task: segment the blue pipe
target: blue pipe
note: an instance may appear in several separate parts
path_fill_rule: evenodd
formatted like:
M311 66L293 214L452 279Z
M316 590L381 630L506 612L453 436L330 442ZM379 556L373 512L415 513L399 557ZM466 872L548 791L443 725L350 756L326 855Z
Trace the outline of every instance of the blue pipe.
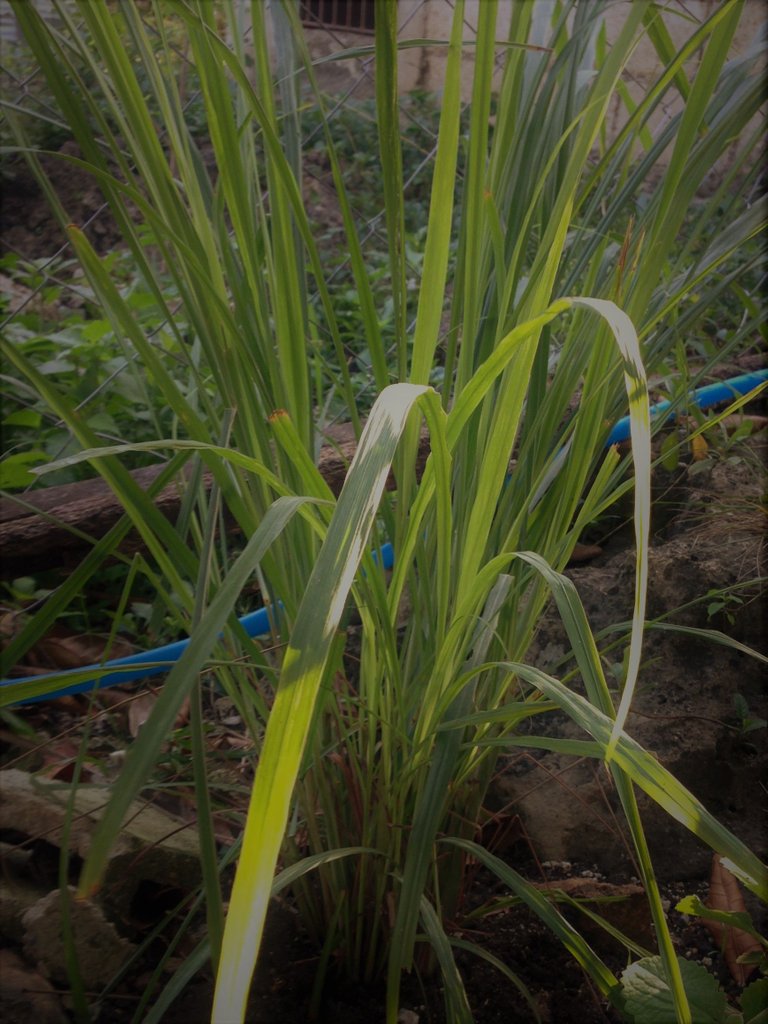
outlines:
M768 369L764 369L705 386L694 391L691 397L699 408L705 409L714 405L734 400L738 396L746 394L768 381ZM613 428L606 442L606 448L630 439L630 418L627 416L618 421ZM651 407L650 412L652 418L658 420L659 424L676 418L676 413L669 411L672 405L671 401L663 401Z
M88 690L145 679L168 671L181 656L190 643L188 638L155 649L108 661L102 667L96 664L73 670L25 679L7 679L0 681L0 687L27 682L37 682L49 677L59 678L91 670L116 669L93 679L81 681L55 692L56 697L75 694ZM722 382L718 382L698 389L690 396L699 408L705 409L746 394L768 381L768 369L763 369ZM270 634L271 626L267 609L263 608L246 615L238 620L250 638ZM628 440L630 436L630 418L625 416L615 424L608 437L606 447ZM671 409L671 402L663 401L651 407L651 417L663 421L674 419L676 415ZM385 543L373 556L377 562L379 551L383 567L388 570L394 565L394 552L391 543ZM50 698L46 692L18 703L32 703ZM136 666L128 671L119 670L127 666Z
M43 693L13 704L29 704L48 699L52 696L59 697L77 694L85 691L133 682L168 672L180 658L190 643L190 639L186 638L157 648L105 662L103 666L95 664L80 668L19 679L9 678L0 681L0 688L27 682L31 683L55 677L59 679L89 671L108 669L112 670L95 678L83 680L61 689L57 689L53 694ZM268 635L272 630L268 609L262 608L240 618L239 622L250 638ZM382 564L385 570L392 569L394 562L394 551L391 543L386 542L379 548ZM378 562L378 552L373 551L373 559Z

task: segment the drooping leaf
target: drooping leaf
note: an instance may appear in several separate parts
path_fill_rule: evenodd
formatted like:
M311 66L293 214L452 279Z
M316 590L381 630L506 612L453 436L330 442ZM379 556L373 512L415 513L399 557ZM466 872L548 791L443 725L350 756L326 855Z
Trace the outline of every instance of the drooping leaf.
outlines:
M328 528L328 532L299 609L294 629L286 653L253 787L242 848L227 919L214 1000L214 1019L224 1021L242 1020L261 939L274 871L289 813L290 802L315 710L315 704L333 639L367 542L396 448L414 403L428 390L423 386L400 384L387 388L374 405Z

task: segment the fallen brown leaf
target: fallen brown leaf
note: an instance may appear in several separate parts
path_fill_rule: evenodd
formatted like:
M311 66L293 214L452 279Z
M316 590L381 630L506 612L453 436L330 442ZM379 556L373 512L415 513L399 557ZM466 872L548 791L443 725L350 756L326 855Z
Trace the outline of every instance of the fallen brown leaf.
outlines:
M750 975L755 969L756 965L739 963L738 958L747 953L761 950L761 944L752 936L739 928L730 928L718 922L702 919L702 923L709 931L722 950L724 959L734 980L741 985L745 985ZM735 913L746 913L745 902L737 879L722 864L719 855L714 853L710 878L710 890L706 905L713 910Z
M155 693L150 692L146 692L139 695L129 703L127 715L128 719L128 727L130 734L133 738L137 737L142 727L148 719L158 699Z
M577 563L589 561L602 553L603 549L597 545L590 545L577 543L572 552L569 561L571 563Z
M112 659L126 656L133 652L133 646L122 638L115 637L108 650L105 638L89 634L73 634L62 626L54 626L49 633L29 650L18 665L11 670L11 675L34 675L47 672L79 668L99 662L106 657ZM9 642L24 623L24 616L8 612L0 620L0 640Z
M650 947L654 941L653 929L644 889L638 883L615 884L584 877L576 876L554 881L533 883L539 890L548 891L559 890L571 898L593 904L592 909L601 917L640 944ZM597 948L610 948L613 941L601 927L585 918L579 922L579 927Z
M732 433L739 429L745 423L750 423L754 434L768 426L768 417L754 414L732 414L727 416L721 421L723 426L728 433Z
M690 444L692 456L694 461L701 461L706 458L709 450L709 446L705 438L700 433L691 438Z
M178 729L183 727L189 722L190 712L190 697L186 696L182 702L177 713L174 723L174 728Z
M52 740L42 749L42 757L43 765L40 774L49 779L64 782L71 782L74 777L77 760L80 755L80 744L71 739L65 737ZM82 764L79 779L81 783L85 783L94 781L92 769L86 764Z

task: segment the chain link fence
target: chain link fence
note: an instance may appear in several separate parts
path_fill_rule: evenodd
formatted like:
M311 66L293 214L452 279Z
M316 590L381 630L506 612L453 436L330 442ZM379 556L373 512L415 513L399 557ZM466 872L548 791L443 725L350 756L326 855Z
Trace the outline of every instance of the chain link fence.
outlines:
M387 245L383 230L383 203L374 188L377 141L375 126L373 33L376 6L369 0L302 0L299 11L321 89L326 93L326 118L334 130L364 253L374 277L383 270ZM432 168L437 140L442 69L453 10L452 0L397 0L399 37L410 44L402 49L399 62L399 87L403 97L401 116L404 162L409 265L415 286L420 276L420 234L426 223ZM52 288L73 308L85 301L83 282L63 267L70 258L69 246L21 157L3 157L5 192L0 289L6 298L4 322L44 303ZM13 120L32 146L49 152L72 152L68 131L48 87L43 69L35 64L7 0L0 0L2 103L0 134L4 146L14 146ZM318 231L327 235L327 252L332 263L327 282L337 287L343 324L345 302L350 307L345 339L349 363L355 370L362 407L373 397L373 379L363 351L356 343L355 293L344 285L349 279L349 260L342 250L344 231L329 164L323 152L322 123L312 112L313 100L304 85L301 97L304 154L302 187L305 202ZM73 175L71 166L51 156L42 161L61 197L67 217L87 232L103 253L120 243L110 213L93 181ZM605 123L608 138L618 133L629 106L641 96L659 67L651 44L643 40L624 75L623 94L615 96ZM205 154L205 114L196 87L196 74L182 30L171 30L177 73L191 128ZM690 0L670 7L666 23L675 42L690 32L690 19L703 20L715 10L716 0ZM466 103L471 92L474 40L480 0L467 0L462 84ZM761 4L748 5L734 49L738 53L755 46L765 15ZM545 45L548 30L549 5L541 3L531 39ZM516 0L501 0L498 36L504 37ZM85 408L126 369L119 366L84 399ZM678 111L677 101L668 99L655 114L658 124L667 123ZM54 0L30 0L45 20L57 21ZM609 43L621 12L607 5L604 43ZM148 31L153 32L153 4L134 0L145 13ZM23 279L9 271L18 260L34 270ZM500 85L504 46L497 49L496 86ZM244 36L247 42L247 3L241 3ZM158 121L161 139L165 130Z

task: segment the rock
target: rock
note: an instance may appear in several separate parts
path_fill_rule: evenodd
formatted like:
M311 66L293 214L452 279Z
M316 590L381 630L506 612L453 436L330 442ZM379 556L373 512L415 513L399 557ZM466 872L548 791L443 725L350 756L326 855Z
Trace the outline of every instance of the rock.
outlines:
M0 874L0 936L17 945L21 944L23 937L23 929L21 918L24 912L36 903L47 890L43 890L31 879L32 857L31 851L17 849L6 843L0 843L0 856L2 860L3 870Z
M419 1024L420 1018L418 1014L411 1010L407 1009L401 1009L398 1014L397 1020L397 1024Z
M768 730L757 727L745 732L737 709L747 707L750 719L768 718L764 689L764 664L743 652L697 635L648 628L643 646L643 661L626 731L649 751L723 823L762 858L768 851L758 780L768 771ZM748 495L747 481L713 473L709 491L696 492L697 516L677 524L674 536L657 543L649 552L648 618L702 630L719 630L758 650L765 646L764 603L756 586L730 591L742 601L725 601L721 610L707 595L765 575L765 539L743 514L730 521L727 491ZM516 753L494 782L489 797L489 808L506 807L520 814L532 847L540 859L596 861L603 872L633 872L629 851L618 826L622 816L611 778L599 762L532 750L527 754ZM601 565L577 566L566 571L576 586L594 633L631 618L634 583L634 552L615 554ZM637 792L657 872L663 878L707 876L710 854L706 846L641 792ZM527 660L560 678L574 663L562 665L570 645L555 608L543 615L536 639ZM585 739L586 735L562 714L554 714L530 730L568 739ZM609 672L610 661L621 662L624 642L603 658L608 680L618 704L618 685ZM601 645L613 639L608 632Z
M201 880L197 834L157 808L137 801L132 804L110 854L99 899L119 917L130 918L134 900L147 898L161 890L192 891ZM58 782L46 781L14 768L0 772L0 831L13 836L16 843L42 836L48 844L58 845L65 824L70 788ZM109 790L99 786L82 785L78 788L69 834L69 850L73 858L85 859L90 849L93 831L109 798Z
M501 771L493 781L488 800L492 810L498 806L514 808L524 822L526 835L538 858L553 861L571 860L579 862L596 860L603 871L621 869L625 867L626 851L616 835L616 827L605 801L606 777L599 779L600 764L557 754L548 754L525 763L522 772Z
M34 1020L35 1024L66 1024L67 1019L62 1009L59 996L46 978L38 972L28 968L18 956L8 949L1 949L0 954L0 1015L7 1024L29 1024L30 1020Z
M119 935L113 925L107 921L102 911L93 901L76 899L74 889L70 888L69 912L79 972L86 989L97 990L111 980L135 947ZM62 935L62 893L55 889L22 914L22 924L24 929L23 948L30 960L36 962L43 972L55 982L66 985L68 981L65 950Z

